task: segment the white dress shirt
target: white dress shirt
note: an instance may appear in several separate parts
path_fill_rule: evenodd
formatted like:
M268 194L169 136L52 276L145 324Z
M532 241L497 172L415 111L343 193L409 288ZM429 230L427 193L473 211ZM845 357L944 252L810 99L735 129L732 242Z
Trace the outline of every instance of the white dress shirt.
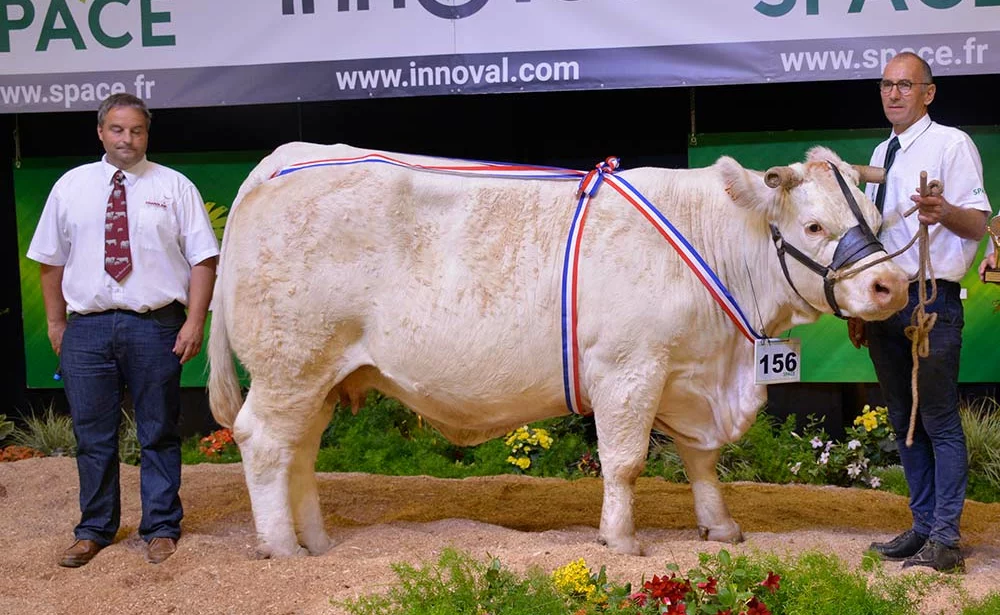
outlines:
M879 236L887 252L891 254L905 246L918 231L920 224L916 212L905 218L903 214L916 204L909 198L918 192L921 171L927 171L927 182L937 179L943 183L945 200L957 207L972 208L990 213L991 209L984 187L982 164L977 148L969 136L961 130L935 123L925 115L897 137L901 146L887 175L882 228ZM959 282L972 265L979 242L959 237L939 223L929 227L930 257L934 278ZM919 242L915 242L911 249L893 259L913 281L917 279L919 268ZM871 165L881 167L892 134L873 151ZM867 184L867 194L874 201L878 184Z
M219 246L202 198L193 183L176 171L144 159L124 172L132 266L132 272L119 283L104 271L105 216L113 176L117 169L104 156L103 160L74 168L63 175L52 188L27 253L28 258L47 265L65 266L61 289L70 312L83 313L122 309L144 312L166 306L176 300L187 305L191 266L219 254Z

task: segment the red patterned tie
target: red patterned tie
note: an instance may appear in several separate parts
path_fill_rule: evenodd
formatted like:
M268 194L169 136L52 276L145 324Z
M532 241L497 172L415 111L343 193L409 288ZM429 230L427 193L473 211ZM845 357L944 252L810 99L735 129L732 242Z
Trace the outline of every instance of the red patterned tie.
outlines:
M124 179L124 173L119 169L112 178L112 190L108 200L105 225L105 269L116 281L121 282L131 270L131 259Z

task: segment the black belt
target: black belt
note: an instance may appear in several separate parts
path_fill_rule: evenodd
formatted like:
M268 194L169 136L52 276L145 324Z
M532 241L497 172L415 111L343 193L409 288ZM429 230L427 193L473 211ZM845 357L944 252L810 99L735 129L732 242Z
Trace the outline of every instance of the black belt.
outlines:
M936 285L939 292L959 293L961 289L960 283L943 279L935 279L934 282ZM910 283L910 291L913 292L914 290L919 288L919 281L914 281ZM929 292L931 282L929 279L926 283Z
M144 312L139 312L126 309L113 309L96 312L91 312L83 314L74 312L70 312L70 316L74 317L89 316L116 313L126 314L148 319L166 316L179 312L183 312L185 308L183 304L177 300L165 306Z

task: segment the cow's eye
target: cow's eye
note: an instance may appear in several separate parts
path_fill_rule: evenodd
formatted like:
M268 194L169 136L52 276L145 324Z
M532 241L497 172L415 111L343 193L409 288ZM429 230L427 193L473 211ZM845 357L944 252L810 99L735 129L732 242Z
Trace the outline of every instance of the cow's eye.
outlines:
M807 225L806 230L808 234L812 236L821 235L825 233L824 228L818 223L814 222Z

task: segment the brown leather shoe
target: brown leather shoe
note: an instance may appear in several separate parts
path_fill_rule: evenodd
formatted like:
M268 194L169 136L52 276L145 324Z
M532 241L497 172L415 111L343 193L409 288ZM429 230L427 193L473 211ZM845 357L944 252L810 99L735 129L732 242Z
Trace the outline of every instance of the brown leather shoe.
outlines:
M77 541L70 547L63 552L63 556L59 563L60 566L72 568L80 567L88 563L104 547L91 540L83 539Z
M176 552L176 540L168 537L155 537L147 544L146 561L155 564L160 564Z

